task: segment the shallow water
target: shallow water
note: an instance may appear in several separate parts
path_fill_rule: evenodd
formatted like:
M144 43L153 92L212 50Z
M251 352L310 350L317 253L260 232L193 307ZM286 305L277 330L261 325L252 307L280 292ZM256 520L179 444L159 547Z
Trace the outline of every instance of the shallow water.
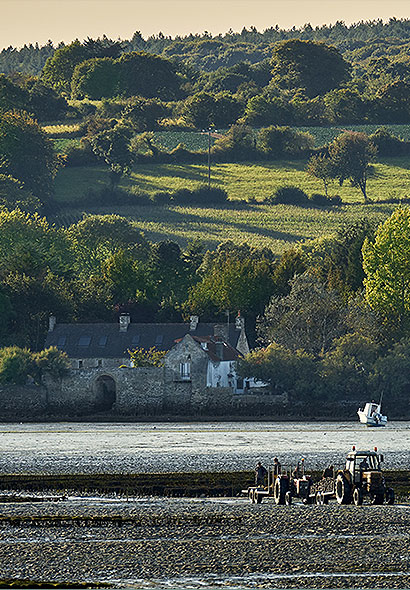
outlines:
M410 464L410 422L390 422L386 428L368 428L358 423L243 422L207 423L48 423L0 424L0 472L64 473L111 472L227 471L251 469L257 459L269 464L274 456L278 455L283 465L292 464L303 456L311 469L321 468L327 463L341 464L348 450L355 444L356 448L371 449L375 446L385 455L385 468L408 468Z

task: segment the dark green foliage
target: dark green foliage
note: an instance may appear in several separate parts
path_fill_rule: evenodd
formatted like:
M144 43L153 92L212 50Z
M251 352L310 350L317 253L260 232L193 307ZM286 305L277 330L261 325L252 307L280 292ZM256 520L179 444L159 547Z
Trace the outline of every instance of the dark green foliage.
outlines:
M297 187L293 186L285 186L277 189L273 195L266 198L266 202L273 204L280 204L278 203L289 204L302 205L308 203L309 199L308 195L301 189Z
M0 173L12 176L23 183L26 190L30 191L39 198L48 198L52 191L52 181L57 169L59 161L54 152L52 143L41 130L36 122L24 111L7 111L0 114Z
M220 161L235 161L252 160L256 153L256 139L250 126L237 124L232 126L224 136L217 140L211 150L214 157Z
M314 141L311 135L294 130L289 127L270 126L266 128L262 128L259 132L257 140L257 148L273 159L280 159L288 157L305 157L313 147Z
M157 99L148 99L141 97L134 97L127 102L121 112L121 116L132 124L134 130L138 132L151 131L158 128L158 121L170 114L169 108L161 101Z
M117 93L126 96L143 96L149 98L158 98L162 100L171 100L175 98L179 98L181 93L180 88L183 79L177 74L176 67L168 60L155 55L141 51L124 54L116 60L116 64L119 69L119 89Z
M25 190L21 182L10 176L6 176L0 173L0 206L5 207L10 210L17 208L28 213L33 213L41 211L42 202L29 191Z
M286 89L293 89L302 88L309 97L322 95L336 87L349 78L350 74L350 65L345 62L337 49L320 42L304 41L293 39L276 44L274 49L271 63L272 69L273 81L279 86Z
M93 100L97 100L106 97L113 97L119 93L119 69L115 61L110 58L92 58L78 64L74 69L71 80L71 94L72 98L77 99L88 98Z
M373 134L369 135L369 139L375 146L377 150L377 154L382 157L392 157L410 154L410 142L402 139L394 135L385 128L383 127L376 130Z
M342 205L342 198L338 195L328 196L318 193L314 193L308 197L308 202L315 206L337 206Z
M171 194L171 202L174 202L178 204L201 204L205 206L226 203L227 199L227 194L225 190L219 188L213 187L208 188L207 184L193 190L185 189L180 189Z
M0 383L5 384L9 383L22 385L26 383L28 376L32 371L32 358L29 350L25 348L24 349L14 346L0 349Z

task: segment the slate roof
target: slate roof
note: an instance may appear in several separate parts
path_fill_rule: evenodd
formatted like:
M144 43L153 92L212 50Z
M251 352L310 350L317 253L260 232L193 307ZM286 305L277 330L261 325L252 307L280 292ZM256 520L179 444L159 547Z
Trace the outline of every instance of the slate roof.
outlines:
M91 358L111 358L120 359L129 357L127 349L142 348L147 349L154 347L160 350L170 350L175 344L177 340L182 339L187 333L201 338L205 338L214 335L214 324L198 322L196 330L191 331L189 323L140 324L130 323L126 332L121 332L118 323L107 324L103 323L83 324L56 324L52 332L48 332L45 347L54 346L67 353L69 357L78 359ZM236 347L240 333L233 324L230 324L228 341L232 346Z
M235 361L241 356L238 350L225 341L219 337L207 337L203 338L195 336L193 336L193 339L200 344L203 349L208 355L211 361L215 362L224 361ZM217 352L217 343L221 343L222 355L222 359ZM205 349L203 345L207 345Z

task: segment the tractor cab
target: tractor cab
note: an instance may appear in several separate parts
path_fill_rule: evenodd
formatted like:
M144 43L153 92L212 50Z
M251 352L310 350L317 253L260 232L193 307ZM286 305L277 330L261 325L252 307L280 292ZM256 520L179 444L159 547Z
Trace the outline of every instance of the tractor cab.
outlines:
M350 476L350 481L355 484L360 484L363 480L368 478L370 473L381 472L381 462L383 462L383 456L378 454L376 447L374 451L361 451L353 449L353 451L349 452L346 458L346 463L345 472L349 472Z

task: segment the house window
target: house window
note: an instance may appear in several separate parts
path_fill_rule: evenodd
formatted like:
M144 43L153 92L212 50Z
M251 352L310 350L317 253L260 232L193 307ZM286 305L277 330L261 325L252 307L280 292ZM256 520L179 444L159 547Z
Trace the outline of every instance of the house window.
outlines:
M133 336L132 341L132 346L135 347L139 345L140 343L140 334L137 334Z
M107 343L108 337L105 335L104 335L99 338L98 345L100 347L105 347Z
M162 334L158 334L156 337L155 341L155 345L162 345L163 343L163 336Z
M82 347L87 347L89 346L91 341L91 337L89 336L80 336L78 343L79 346Z
M83 368L83 360L79 360L78 363L78 367L79 369Z
M58 340L57 341L57 348L64 347L66 343L66 336L59 336Z
M180 376L182 380L190 380L191 378L191 364L190 362L186 362L184 363L180 363Z

